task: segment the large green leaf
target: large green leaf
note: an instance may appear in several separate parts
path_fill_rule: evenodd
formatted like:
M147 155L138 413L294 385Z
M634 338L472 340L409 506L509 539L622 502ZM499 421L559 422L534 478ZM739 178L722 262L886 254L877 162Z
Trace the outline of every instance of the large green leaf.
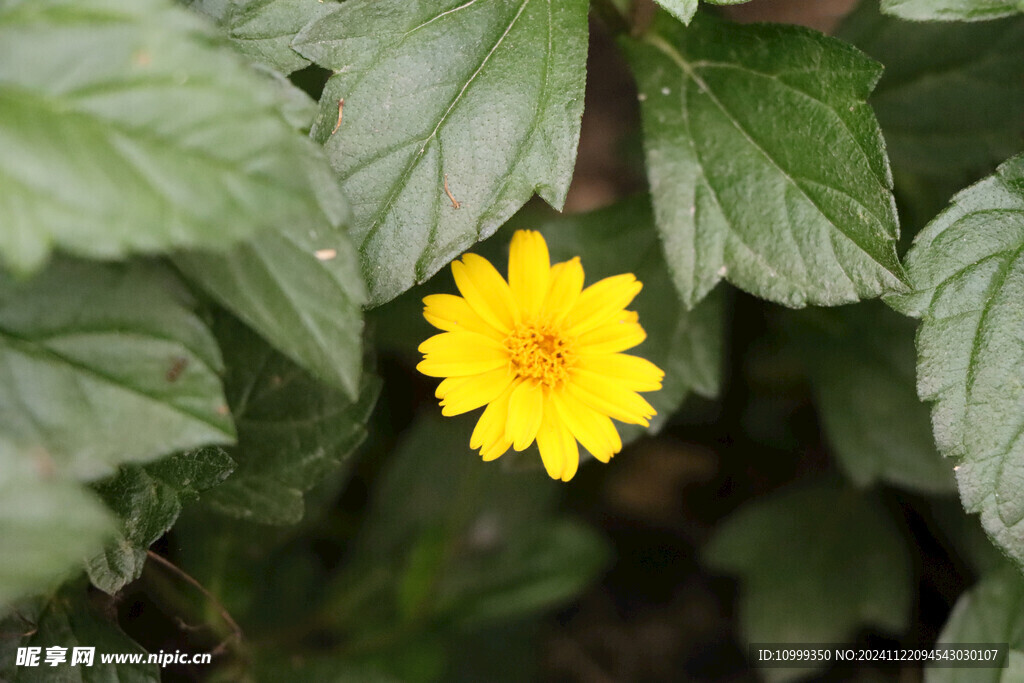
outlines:
M1014 13L1024 11L1024 2L1020 0L881 0L882 11L907 19L921 21L980 21L1004 17Z
M682 306L674 289L659 242L648 198L636 197L598 211L561 217L548 214L543 218L526 213L511 220L508 226L538 229L545 235L554 262L580 257L590 284L602 278L625 272L633 272L645 287L630 308L637 311L648 337L644 343L629 353L646 357L666 372L662 390L644 396L658 412L648 429L637 426L619 426L626 441L648 431L657 433L691 391L708 398L717 396L721 382L723 351L724 295L720 291L689 312Z
M743 635L749 642L832 643L848 642L862 625L873 625L898 634L909 624L913 592L910 559L903 539L875 497L868 493L844 488L833 483L821 482L778 492L745 506L722 523L705 549L705 559L714 567L740 577L739 619Z
M918 399L915 390L914 321L893 312L877 301L830 310L808 310L793 314L787 321L794 338L793 346L808 368L823 427L840 465L848 476L861 487L881 480L929 492L941 492L954 490L952 466L938 454L932 436L928 407Z
M353 236L360 246L364 276L369 284L371 304L381 304L427 278L478 240L491 234L535 192L555 207L562 206L572 173L582 112L587 39L586 0L491 0L487 2L379 0L350 0L304 29L292 46L309 59L335 71L321 98L321 113L312 130L342 178L354 211Z
M842 26L837 35L851 42L885 65L885 71L869 101L879 120L895 171L953 178L961 188L968 181L990 172L995 165L1021 150L1024 133L1024 17L965 25L913 23L879 14L876 3L864 1Z
M300 520L304 512L303 494L342 464L366 436L365 423L379 393L379 380L369 376L365 377L358 400L353 401L342 393L318 382L235 320L225 317L218 321L217 334L229 360L225 381L229 402L239 430L238 445L227 450L238 466L229 480L204 494L203 500L216 509L232 516L268 524L291 524Z
M319 210L304 171L316 148L289 127L279 112L280 96L229 47L220 45L206 22L168 0L7 0L0 5L0 191L0 211L6 217L0 233L0 258L12 269L24 273L38 268L53 248L91 257L111 258L131 252L157 252L179 247L223 247L259 230L292 223L307 224L318 220Z
M622 42L638 82L647 164L657 222L675 283L687 307L695 305L723 278L756 295L791 306L840 304L902 288L903 272L894 250L898 229L887 159L878 126L865 101L882 68L849 45L800 27L775 25L732 26L702 15L687 29L670 20L656 21L653 30L639 38L623 37Z
M237 48L252 59L266 64L286 74L308 65L309 61L291 47L291 42L304 26L332 10L335 3L319 0L234 0L227 5L222 21L225 29Z
M221 358L214 338L190 308L191 302L176 279L152 264L107 265L61 260L30 281L20 283L0 274L0 436L51 460L62 474L78 478L97 478L111 474L119 463L150 461L166 453L234 440L234 429L220 385Z
M974 668L930 667L926 670L925 680L929 683L998 683L1024 680L1024 580L1015 568L1004 567L992 572L959 598L938 638L939 644L1009 643L1008 667L1004 668Z
M918 336L918 395L932 403L933 432L942 453L959 461L956 471L961 496L968 511L981 513L982 525L999 546L1019 563L1024 564L1024 497L1021 493L1024 465L1024 310L1020 304L1024 296L1024 155L1004 163L995 174L955 196L950 206L919 234L906 260L914 292L891 300L895 307L922 320Z
M319 378L342 389L353 399L359 394L362 371L362 305L365 300L365 289L360 277L356 251L340 222L340 205L335 207L333 220L324 217L318 225L293 225L274 232L266 232L224 253L192 253L179 255L174 261L189 277L256 330L276 348ZM323 178L323 185L326 189L333 180Z
M14 683L51 683L56 680L65 683L159 683L161 678L159 665L145 663L147 652L124 633L114 621L89 601L83 585L75 583L68 586L44 602L39 601L30 612L0 623L5 629L10 628L26 635L13 640L11 650L17 647L40 648L38 666L16 666L14 657L0 659L0 679ZM92 664L71 664L75 648L94 648ZM64 662L52 667L46 663L47 648L66 648ZM102 655L138 655L143 659L138 663L103 663ZM10 634L5 630L4 638Z
M124 465L115 476L97 486L98 493L119 518L120 528L117 539L103 550L88 559L86 567L92 584L111 595L140 576L146 560L147 549L174 525L185 501L196 498L203 491L219 484L234 470L235 462L220 448L205 448L175 455L146 466Z
M62 579L77 570L85 557L99 550L113 533L114 523L98 499L80 485L62 478L52 471L53 464L42 455L16 451L13 447L0 443L0 559L0 611L12 601L30 594L50 589Z

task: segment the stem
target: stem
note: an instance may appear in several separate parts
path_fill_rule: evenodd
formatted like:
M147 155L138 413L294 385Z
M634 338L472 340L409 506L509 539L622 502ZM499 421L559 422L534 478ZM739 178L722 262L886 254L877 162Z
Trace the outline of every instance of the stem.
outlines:
M220 617L233 633L218 646L210 653L216 655L222 654L229 642L241 643L243 636L242 629L219 600L197 580L176 565L151 550L147 550L148 557L167 569L202 593L216 609Z

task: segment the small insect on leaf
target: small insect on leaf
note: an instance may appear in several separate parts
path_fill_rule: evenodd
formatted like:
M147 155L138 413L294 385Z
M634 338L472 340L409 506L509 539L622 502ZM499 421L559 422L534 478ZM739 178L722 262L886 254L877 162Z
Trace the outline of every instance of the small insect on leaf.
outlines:
M455 198L449 188L448 181L448 175L444 173L444 190L452 204L453 209L459 209L461 205Z
M344 102L344 98L338 99L338 115L336 123L332 130L331 135L337 132L342 122Z
M176 382L187 367L189 363L189 361L186 357L174 357L172 364L165 374L165 378L167 382L172 383Z

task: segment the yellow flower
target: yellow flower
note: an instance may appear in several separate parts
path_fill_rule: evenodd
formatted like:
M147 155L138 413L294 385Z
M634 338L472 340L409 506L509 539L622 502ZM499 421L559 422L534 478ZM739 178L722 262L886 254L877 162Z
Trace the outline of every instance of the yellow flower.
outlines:
M425 357L416 368L425 375L445 378L435 391L445 416L458 415L486 405L469 441L486 461L498 458L511 447L520 452L536 440L546 470L552 478L569 481L578 470L578 443L604 463L623 447L612 419L646 426L657 411L636 392L660 390L664 372L645 359L620 353L641 343L646 337L635 312L625 310L643 286L631 273L606 278L584 289L584 274L579 257L551 266L546 242L538 232L519 230L511 240L508 283L486 259L471 253L451 263L455 282L462 296L440 294L424 297L426 321L443 332L424 341L419 348Z

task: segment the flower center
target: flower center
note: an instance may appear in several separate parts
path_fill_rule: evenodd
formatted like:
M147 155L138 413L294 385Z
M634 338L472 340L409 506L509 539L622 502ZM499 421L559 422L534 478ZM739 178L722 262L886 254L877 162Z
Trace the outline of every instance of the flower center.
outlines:
M559 331L545 324L527 324L518 325L504 341L505 348L509 351L512 370L520 377L536 379L548 387L555 387L567 378L567 370L572 364L572 350L571 341L562 336Z

